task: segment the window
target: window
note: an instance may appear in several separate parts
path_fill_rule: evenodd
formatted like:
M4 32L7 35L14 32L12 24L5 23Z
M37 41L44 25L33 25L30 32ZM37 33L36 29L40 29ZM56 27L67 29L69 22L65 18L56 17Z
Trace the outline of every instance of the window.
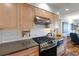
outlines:
M67 33L68 31L68 23L66 22L62 22L62 31L63 33Z

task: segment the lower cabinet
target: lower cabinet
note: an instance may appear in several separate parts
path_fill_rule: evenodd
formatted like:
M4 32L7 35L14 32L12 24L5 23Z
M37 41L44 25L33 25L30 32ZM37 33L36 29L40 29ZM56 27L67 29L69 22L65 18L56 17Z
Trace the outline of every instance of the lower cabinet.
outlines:
M63 39L62 39L58 41L57 44L57 56L60 56L64 54L65 52L65 44Z
M28 49L21 51L8 55L9 56L39 56L39 46L34 46L36 47L32 47Z

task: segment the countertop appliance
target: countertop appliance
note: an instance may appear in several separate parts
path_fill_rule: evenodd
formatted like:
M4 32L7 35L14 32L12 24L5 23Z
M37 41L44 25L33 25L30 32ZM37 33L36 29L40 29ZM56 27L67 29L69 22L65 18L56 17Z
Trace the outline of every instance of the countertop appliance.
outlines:
M41 37L33 38L39 45L40 47L39 51L40 49L40 55L43 56L51 56L56 55L56 50L55 52L57 44L57 43L55 39L53 38L49 38L45 36ZM53 51L53 49L54 49L54 50Z

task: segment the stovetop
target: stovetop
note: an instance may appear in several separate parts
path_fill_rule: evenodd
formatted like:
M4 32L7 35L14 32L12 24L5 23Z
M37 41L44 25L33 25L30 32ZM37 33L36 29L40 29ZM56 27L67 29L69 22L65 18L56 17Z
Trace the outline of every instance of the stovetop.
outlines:
M40 46L40 51L43 51L51 48L57 45L56 40L54 38L42 37L36 37L38 38L33 38L33 40L35 40Z
M54 38L50 39L46 37L36 37L38 38L33 38L33 40L34 40L38 43L40 44L46 42L50 40L54 40L52 39Z

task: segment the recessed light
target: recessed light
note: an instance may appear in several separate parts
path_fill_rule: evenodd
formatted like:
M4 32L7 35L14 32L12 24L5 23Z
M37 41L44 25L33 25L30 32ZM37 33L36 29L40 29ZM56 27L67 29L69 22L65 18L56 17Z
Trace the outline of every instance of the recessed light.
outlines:
M69 11L69 9L65 9L65 11Z

